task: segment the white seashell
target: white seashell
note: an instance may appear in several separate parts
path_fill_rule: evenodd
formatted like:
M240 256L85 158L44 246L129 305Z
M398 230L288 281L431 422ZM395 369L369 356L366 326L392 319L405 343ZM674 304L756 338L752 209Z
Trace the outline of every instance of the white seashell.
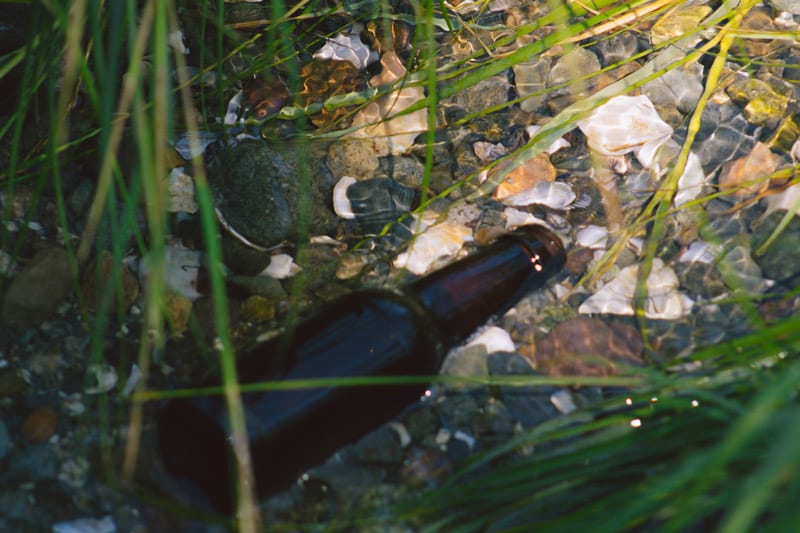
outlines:
M508 332L500 327L495 326L491 326L479 330L476 334L471 337L465 346L468 347L482 344L486 347L486 352L490 354L496 352L512 352L516 351L515 345Z
M644 168L650 168L655 151L670 138L673 132L672 128L660 118L653 105L647 96L617 96L593 111L588 118L578 121L578 126L586 136L590 148L604 155L620 155L634 151Z
M712 264L715 259L715 255L708 244L702 240L698 240L691 243L687 249L682 252L678 259L679 262L684 262L689 263L694 262L698 262L706 264Z
M513 206L544 205L553 209L565 209L571 205L576 199L576 195L569 184L562 182L546 182L542 181L537 183L532 187L528 189L507 197L502 200L503 205Z
M100 519L92 518L83 518L67 521L58 522L52 525L52 533L115 533L117 530L112 516L108 515Z
M424 274L433 268L435 264L454 257L461 249L464 243L472 240L472 230L465 226L444 222L426 229L422 234L416 236L407 250L396 257L394 263L395 268L405 268L411 272L418 275Z
M690 152L683 173L678 181L677 187L677 191L672 201L676 207L680 207L700 196L702 189L705 184L706 178L699 159L694 153Z
M179 30L168 33L168 44L175 50L184 55L189 55L190 51L185 45L183 32Z
M190 160L197 156L202 155L207 147L218 140L219 136L217 133L205 131L199 131L194 134L188 132L182 133L174 143L174 148L184 160ZM197 138L197 143L200 147L200 151L193 150L191 139Z
M465 432L461 430L456 430L453 436L454 439L459 440L467 445L470 450L472 450L476 443L476 439L472 436Z
M543 151L551 155L563 148L567 148L571 146L571 145L567 140L562 137L560 137L551 144L548 148ZM538 125L531 125L526 127L526 130L530 137L533 137L537 131L541 129L542 126Z
M293 262L293 258L287 254L278 254L272 256L269 265L259 274L278 279L285 279L294 275L302 270L300 266Z
M348 134L348 137L367 139L373 146L374 152L380 157L388 155L401 155L409 151L419 133L426 131L428 127L427 107L401 116L396 115L425 97L422 87L405 87L390 93L368 104L354 116L352 126L358 128ZM407 73L403 64L394 52L385 52L381 59L383 70L380 74L371 78L370 83L373 87L394 83L402 79ZM387 120L386 117L394 117Z
M767 216L774 211L785 211L797 214L800 210L800 183L789 187L778 193L772 194L767 197L767 207L763 216Z
M351 185L357 181L354 177L344 176L335 184L333 191L333 205L335 213L340 217L346 219L354 219L355 215L352 210L352 206L346 193L347 189Z
M655 258L653 262L651 271L647 281L647 300L645 304L645 314L646 318L671 320L683 317L690 313L694 303L692 299L678 291L679 281L673 270L665 265L661 259ZM630 316L634 314L632 302L635 292L638 274L639 265L632 265L624 269L616 276L580 305L578 312L582 314L613 314Z
M125 397L129 396L134 390L141 377L141 372L136 364L132 364L130 373L122 392L122 396Z
M342 242L327 235L311 236L309 242L313 244L332 246L340 246L346 244Z
M118 376L114 367L107 364L90 364L87 368L87 372L94 376L96 385L91 386L86 388L84 392L87 394L101 394L109 391L115 387L118 381Z
M167 190L169 197L167 210L172 213L183 212L192 214L198 211L198 205L195 198L195 190L194 181L192 177L184 173L183 167L177 167L172 170L167 178Z
M528 225L540 225L552 230L545 220L539 218L530 213L509 207L504 209L504 214L506 222L505 227L509 230Z
M342 61L350 61L357 69L362 69L379 59L378 53L362 42L358 32L353 33L340 33L332 38L327 39L325 45L312 55L314 59L328 59Z
M607 228L595 225L590 225L576 232L575 240L576 244L586 248L595 249L605 249L607 246L608 236L608 232Z
M223 125L230 126L245 122L244 118L241 116L242 112L242 105L243 91L239 90L230 100L227 107L225 115L223 119Z
M561 389L550 395L550 400L552 404L560 413L565 415L571 413L577 409L572 393L567 389Z
M202 252L186 248L182 246L169 244L165 247L164 254L165 286L174 293L184 296L194 301L202 295L196 290L198 272L201 265ZM138 270L141 284L146 287L149 271L150 255L140 258Z

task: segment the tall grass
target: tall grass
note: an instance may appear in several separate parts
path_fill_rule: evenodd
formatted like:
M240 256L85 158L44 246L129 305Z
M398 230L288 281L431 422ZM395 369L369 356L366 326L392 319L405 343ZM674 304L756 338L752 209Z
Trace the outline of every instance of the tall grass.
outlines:
M701 375L654 368L644 376L594 380L553 378L521 379L520 385L551 384L630 386L629 403L619 397L535 428L474 459L450 480L424 496L405 499L393 508L398 518L436 531L525 530L533 524L552 531L636 529L682 530L712 527L725 531L788 530L798 522L798 408L800 322L793 316L724 345L699 351L691 359L703 362ZM307 23L349 9L389 15L391 6L381 1L375 10L366 9L373 3L271 2L270 18L236 46L236 33L223 22L223 1L201 3L201 68L218 76L217 92L194 98L186 75L173 79L173 71L185 73L185 57L170 47L167 36L178 28L176 2L50 1L32 4L28 42L0 58L0 79L18 74L22 86L14 112L0 126L0 143L8 147L0 168L3 191L10 198L22 187L33 187L35 203L44 189L53 190L65 246L73 259L75 277L93 254L109 246L116 261L107 297L96 313L84 315L93 337L92 360L103 360L103 340L114 323L112 308L125 254L149 255L152 267L145 290L138 364L143 374L127 415L128 438L121 470L105 450L109 476L132 476L137 467L145 400L169 395L148 390L147 376L153 356L163 349L165 338L163 259L168 226L162 177L167 175L167 152L178 123L189 132L210 127L225 105L224 89L238 80L227 78L223 63L250 43L263 43L264 52L240 77L280 64L292 87L299 86L296 42L311 43L326 36ZM457 61L440 62L434 32L444 29L464 36L481 29L435 1L426 0L414 4L419 67L402 82L423 85L428 95L405 112L428 108L429 130L426 134L425 185L432 169L436 107L441 100L554 48L599 38L674 8L675 2L594 2L586 12L585 4L552 2L550 13L516 28L507 36ZM736 27L755 2L723 2L695 33L704 32L705 42L692 49L694 33L648 51L645 67L557 114L519 151L510 155L508 171L540 153L594 107L705 54L715 54L702 99L689 124L689 134L674 169L635 222L621 234L605 260L610 264L629 236L650 227L638 296L644 302L646 276L671 209L670 201L693 140L703 106L717 86L720 69L740 34ZM224 393L229 406L240 483L238 527L245 532L260 529L227 307L220 247L210 192L200 157L192 162L209 269ZM65 203L64 170L90 159L95 170L94 195L84 221L71 223ZM343 132L315 133L304 128L306 109L283 110L297 125L301 153L315 136L329 138ZM518 37L557 22L556 31L507 54L498 51ZM324 526L359 527L372 518L369 509ZM1 249L19 252L26 234L15 237L2 227ZM377 97L377 90L326 103L342 105ZM300 190L308 190L313 174L306 164L299 167ZM307 235L311 206L302 204L299 235ZM146 214L146 231L137 227L133 214L140 205ZM98 407L104 425L115 423L102 398ZM517 452L531 446L544 449L526 458ZM472 192L472 198L486 194L492 183ZM452 190L423 200L423 208ZM304 243L299 242L297 260L303 263ZM577 80L601 74L576 72ZM293 285L295 299L303 290L302 284ZM484 475L482 465L500 464ZM469 187L470 176L455 187ZM640 311L643 335L648 327Z

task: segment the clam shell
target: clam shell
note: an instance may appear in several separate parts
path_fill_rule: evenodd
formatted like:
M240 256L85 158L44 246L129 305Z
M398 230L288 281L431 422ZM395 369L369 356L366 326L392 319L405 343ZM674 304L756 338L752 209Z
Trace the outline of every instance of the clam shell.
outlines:
M332 38L326 39L326 43L312 55L314 59L326 59L342 61L348 61L353 64L356 68L361 69L378 60L379 55L360 40L359 32L353 33L340 33Z
M538 182L533 187L502 199L503 204L509 206L515 206L542 205L559 210L568 208L576 199L576 195L569 184L562 182Z
M393 265L397 268L405 268L414 274L421 275L431 270L435 265L455 257L462 248L464 243L473 240L471 229L465 226L444 222L426 229L422 234L416 236L407 250L396 257Z
M661 259L655 258L652 264L652 268L647 280L647 300L645 304L645 317L653 319L675 320L689 314L694 304L693 300L678 290L679 281L673 270L665 265ZM638 275L639 265L632 265L622 270L610 281L582 303L577 312L583 314L612 314L630 316L634 314L632 302L635 292Z
M653 155L658 148L669 139L673 132L672 128L660 118L648 96L639 96L618 96L611 99L605 104L597 108L585 119L578 121L578 126L586 136L590 148L602 154L615 156L633 152L645 168L650 168Z

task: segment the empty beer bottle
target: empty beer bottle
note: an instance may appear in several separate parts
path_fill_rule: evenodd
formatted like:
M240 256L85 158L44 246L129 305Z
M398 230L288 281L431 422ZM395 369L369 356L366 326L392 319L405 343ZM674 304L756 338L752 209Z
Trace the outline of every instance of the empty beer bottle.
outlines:
M520 297L543 284L565 264L562 244L556 236L542 227L528 227L503 237L470 256L397 290L362 290L338 299L283 335L255 347L237 362L241 383L254 383L268 380L358 376L423 376L437 374L445 352L493 315L507 311ZM426 386L401 384L345 387L325 387L242 394L258 495L262 497L286 487L303 472L323 461L340 447L351 442L398 414L402 409L420 398ZM229 428L224 396L218 395L171 400L160 412L157 419L158 447L164 468L185 490L183 496L195 504L210 505L217 513L230 514L235 508L233 484L234 467L229 445ZM218 378L204 385L219 385Z

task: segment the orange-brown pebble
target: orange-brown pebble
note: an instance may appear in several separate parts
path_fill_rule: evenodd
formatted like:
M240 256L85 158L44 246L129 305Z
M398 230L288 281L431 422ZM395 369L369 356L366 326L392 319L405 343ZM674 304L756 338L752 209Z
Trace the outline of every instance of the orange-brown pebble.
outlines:
M31 412L23 423L22 432L23 437L27 442L36 444L48 441L55 433L58 420L58 413L52 406L42 406Z
M770 184L768 176L776 170L781 160L779 156L773 153L767 145L759 142L753 148L750 153L735 160L724 164L720 173L719 182L720 191L731 191L735 196L742 197L752 196L767 189Z

